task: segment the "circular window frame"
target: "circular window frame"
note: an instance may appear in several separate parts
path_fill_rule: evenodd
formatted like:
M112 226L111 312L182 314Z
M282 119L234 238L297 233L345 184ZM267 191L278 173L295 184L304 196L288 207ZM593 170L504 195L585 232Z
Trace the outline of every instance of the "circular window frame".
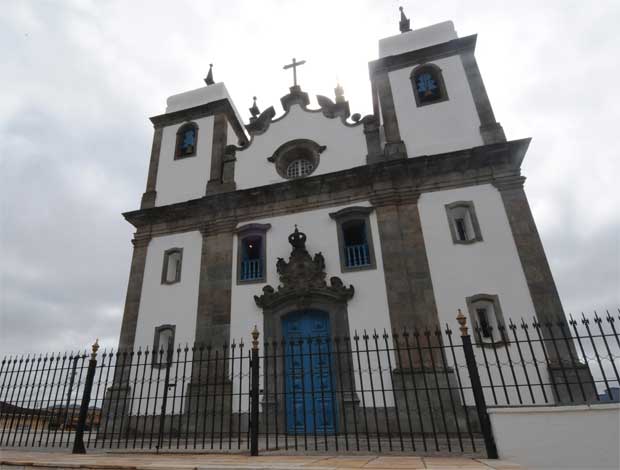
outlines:
M313 174L316 170L320 161L320 155L327 147L308 139L297 139L287 142L280 146L268 160L275 164L275 168L278 174L283 178L289 180L304 178ZM304 175L296 176L292 177L288 175L287 171L290 164L297 160L306 160L310 162L313 168L310 172Z

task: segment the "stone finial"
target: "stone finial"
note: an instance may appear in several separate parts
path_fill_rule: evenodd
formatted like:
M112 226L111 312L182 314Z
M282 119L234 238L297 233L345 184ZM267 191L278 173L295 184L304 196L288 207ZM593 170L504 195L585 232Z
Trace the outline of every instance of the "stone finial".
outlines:
M340 83L336 83L338 84L334 90L335 94L335 102L338 103L342 103L346 101L345 97L344 96L344 90Z
M209 68L210 67L207 75L204 80L207 86L212 85L216 82L214 82L213 74L212 70L213 64L209 64Z
M410 26L410 20L405 16L403 7L401 6L399 7L400 13L400 20L399 24L400 32L403 33L411 31Z
M256 120L260 114L260 110L258 107L256 102L257 98L256 96L253 96L253 104L251 108L249 108L249 110L252 116L250 121Z
M468 334L467 319L460 309L458 309L458 314L456 318L460 326L461 336L467 336Z
M93 344L91 348L92 351L91 356L91 360L95 360L97 355L97 351L98 351L100 347L98 341L98 337L95 342Z
M289 235L288 239L289 243L293 246L294 250L299 250L306 251L305 243L307 238L304 232L300 232L296 224L295 224L293 233Z
M252 339L252 349L257 350L258 350L259 344L259 343L258 339L260 334L258 330L256 325L255 324L254 328L251 333Z

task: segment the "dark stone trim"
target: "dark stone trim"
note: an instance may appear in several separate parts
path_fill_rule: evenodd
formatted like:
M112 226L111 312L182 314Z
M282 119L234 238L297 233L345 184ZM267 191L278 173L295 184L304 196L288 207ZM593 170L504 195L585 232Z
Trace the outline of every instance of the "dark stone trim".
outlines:
M322 95L317 95L316 97L319 105L324 116L328 118L340 117L343 119L347 119L350 115L350 109L348 101L339 101L335 103L330 99Z
M156 126L154 130L154 134L150 160L147 181L146 190L142 197L141 208L155 207L156 197L156 182L157 178L163 132L163 128Z
M144 274L147 251L148 246L151 239L150 236L144 236L137 234L132 242L134 246L129 277L126 297L118 348L119 352L133 350L137 325L141 296ZM114 384L128 381L130 377L119 377L115 376ZM129 373L128 368L125 372L121 372L121 375Z
M337 228L337 237L339 249L340 265L342 273L376 269L376 265L374 245L369 215L375 209L372 207L355 206L341 209L340 211L330 213L329 216L336 222ZM350 267L346 266L346 257L343 230L343 224L354 220L363 220L365 224L365 229L369 252L369 265L356 267Z
M216 231L208 231L202 228L203 240L201 256L198 299L196 319L195 342L196 347L204 346L212 344L220 344L223 338L228 339L230 334L231 297L232 279L232 264L233 232L236 222L226 222L220 224L221 229ZM193 376L198 372L198 366L195 372L191 371Z
M181 273L183 261L183 248L177 248L179 247L169 249L164 252L162 270L161 280L161 284L168 285L177 283L181 281ZM169 257L175 253L179 253L181 256L180 269L176 272L174 281L168 281L167 276Z
M379 74L387 74L387 72L415 65L433 61L442 58L460 54L466 51L474 51L476 43L477 35L473 35L455 39L446 42L407 52L400 54L388 56L369 62L369 71L372 78Z
M223 187L223 178L225 155L225 151L227 144L228 122L226 116L222 114L219 114L214 117L212 144L210 178L206 187L206 193L208 194L222 191Z
M562 358L570 357L565 344L557 344L550 335L555 334L556 338L564 334L560 331L550 332L555 328L547 328L546 325L561 325L565 332L570 331L553 277L523 186L525 177L516 176L492 182L498 189L501 196L523 270L538 321L545 326L541 330L545 338L550 340L549 349L552 360L557 360L555 356ZM572 357L578 357L571 342Z
M449 227L452 238L454 244L470 244L481 241L483 240L473 201L457 201L446 205L445 206ZM460 240L456 231L454 220L455 218L452 210L457 208L465 208L470 216L473 232L474 230L474 238L467 240Z
M395 160L356 167L337 172L281 182L265 186L232 192L210 195L202 198L160 207L139 210L123 214L126 219L136 227L148 227L152 234L161 234L200 229L213 233L233 229L239 221L260 219L315 208L351 204L357 201L372 200L374 205L388 205L416 199L421 192L498 182L520 175L520 166L529 144L529 138L437 155Z
M239 122L230 102L226 99L223 99L186 109L154 116L150 118L151 122L157 127L163 127L188 121L192 121L201 118L218 114L225 114L234 130L240 142L245 145L248 141L243 124Z
M199 132L199 126L194 122L187 122L180 126L177 130L176 135L174 155L174 160L183 159L193 157L197 155L198 142ZM191 153L183 154L181 152L181 143L182 135L188 128L193 128L195 132L195 143L193 151Z
M461 59L476 108L480 121L480 131L484 144L498 143L507 141L502 126L496 121L489 98L486 91L474 54L473 49L460 53Z
M320 155L327 147L308 139L296 139L287 142L278 147L272 156L267 158L268 161L275 164L276 170L281 177L285 179L294 179L308 177L309 175L304 175L292 178L287 175L287 169L289 164L298 159L304 158L312 162L313 168L311 174L316 170L320 162Z
M428 106L449 100L441 68L434 64L430 63L425 63L413 68L410 74L410 80L414 97L417 107ZM435 101L425 103L421 103L419 94L416 83L415 76L426 69L434 70L433 71L437 79L440 92L440 98Z
M376 163L382 161L383 157L382 144L381 140L379 119L373 115L367 115L362 120L364 128L364 133L366 140L367 150L368 152L366 160L368 164Z
M235 233L237 237L237 285L253 284L266 282L267 272L267 267L266 263L268 258L267 253L266 232L271 228L271 224L250 223L242 226L235 229ZM263 274L260 278L249 280L241 280L242 246L242 240L249 236L261 236L261 248L263 267Z
M475 345L484 347L505 346L506 342L504 340L503 334L500 328L496 329L496 333L502 336L502 339L496 341L483 338L479 331L476 331L476 326L480 327L480 326L474 306L475 303L481 301L486 301L492 303L497 325L504 327L505 323L503 312L500 304L498 295L492 294L485 294L481 293L472 296L466 297L466 302L471 322L473 332L476 338Z
M387 159L407 158L405 145L400 135L399 126L390 84L387 71L384 71L373 77L373 83L377 91L379 100L385 138L384 158Z
M172 343L174 347L174 343L175 345L176 326L172 324L165 324L155 327L154 332L154 336L152 353L151 360L151 366L154 368L166 368L166 363L159 362L160 356L163 361L165 356L169 355L171 351L168 351L167 347L164 347L159 344L159 338L160 332L167 329L171 329L173 338ZM164 354L159 353L161 347L163 348Z

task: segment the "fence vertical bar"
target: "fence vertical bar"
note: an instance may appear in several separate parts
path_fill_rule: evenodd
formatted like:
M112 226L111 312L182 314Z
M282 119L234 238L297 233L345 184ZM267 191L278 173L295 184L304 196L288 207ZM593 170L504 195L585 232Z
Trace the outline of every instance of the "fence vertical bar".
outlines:
M259 340L258 342L259 334L257 327L255 326L252 332L251 373L251 385L250 389L251 401L250 428L250 452L251 456L258 456L259 411L259 358L258 354Z
M92 346L92 350L88 366L78 418L72 452L74 454L85 454L86 452L83 439L92 390L97 363L96 357L99 346L97 339Z
M484 440L488 458L495 459L499 458L491 427L481 382L471 341L471 337L468 333L467 320L459 308L457 319L460 326L461 337L463 348L468 370L480 425Z

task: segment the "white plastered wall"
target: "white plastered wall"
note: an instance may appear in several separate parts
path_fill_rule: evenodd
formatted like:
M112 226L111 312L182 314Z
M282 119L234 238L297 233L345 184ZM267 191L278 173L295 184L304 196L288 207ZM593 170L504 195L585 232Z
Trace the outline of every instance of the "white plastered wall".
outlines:
M336 222L328 214L349 206L369 206L368 202L315 210L266 219L245 222L241 225L248 223L270 223L271 227L266 233L267 278L265 283L237 285L236 279L237 241L236 236L233 247L233 276L231 315L231 340L243 338L245 345L250 343L250 332L256 324L261 334L261 343L263 339L263 312L256 306L253 296L262 294L262 288L268 283L276 289L280 281L276 269L277 258L281 257L288 261L292 248L288 241L288 236L293 232L295 223L307 237L306 247L311 256L321 251L325 259L327 279L333 276L340 277L346 286L353 285L356 292L347 305L351 337L356 331L361 335L365 329L371 334L376 329L380 335L385 330L391 332L381 249L376 216L374 211L369 215L377 269L342 273L339 258ZM391 389L387 356L382 356L381 365L384 370L383 377L386 389ZM376 357L371 356L370 369L362 357L362 370L377 369ZM369 374L364 373L364 390L370 390ZM381 393L375 393L375 401L379 407L383 404ZM372 398L368 392L365 396L367 406L372 406ZM393 397L386 392L386 400L389 405L393 403ZM361 389L358 375L356 377L357 391ZM359 343L360 352L365 346L362 339ZM374 373L375 384L379 383L378 374ZM375 349L371 338L368 347ZM390 358L394 365L394 357Z
M517 323L523 318L530 322L535 316L535 311L502 200L498 190L490 184L480 185L434 192L423 193L419 198L418 205L440 325L449 325L453 331L453 340L460 344L455 317L459 308L468 318L468 323L472 324L465 298L478 294L498 295L505 322L511 318ZM445 205L457 201L472 201L480 227L482 241L470 244L454 244L450 231ZM490 364L490 380L483 366L481 378L486 386L491 379L496 387L500 386L501 380L493 350L475 347L476 357L480 364L485 364L484 351ZM502 390L493 396L490 389L485 389L488 404L501 403L520 404L515 388L510 388L506 397ZM506 366L509 352L513 360L517 360L520 355L513 344L508 351L503 345L497 348L498 359L504 364L502 370L508 383L513 383L510 369ZM515 368L517 383L526 384L525 373L522 368ZM544 356L539 344L534 344L534 358L543 363ZM533 392L536 403L544 403L545 397L538 386ZM522 401L526 404L532 403L531 396L525 389L520 389ZM549 383L546 366L541 363L539 369L544 383ZM537 372L531 364L528 369L528 377L536 377ZM548 387L545 391L547 402L553 402L552 392ZM523 350L524 358L531 362L531 352ZM522 331L518 331L518 339L523 337ZM474 402L468 396L468 403ZM512 332L507 330L512 340ZM465 363L459 358L459 363Z
M214 117L208 116L194 121L199 127L196 155L175 160L174 157L177 131L184 123L177 124L165 127L163 131L156 186L157 195L156 200L156 205L161 206L203 197L206 191L206 186L210 175Z
M504 408L488 409L493 431L500 458L512 461L533 469L617 470L620 466L620 453L618 447L620 440L620 404L607 404L549 407Z
M202 236L198 230L184 233L152 238L148 246L134 346L134 349L151 350L153 346L155 328L160 325L169 324L175 325L175 347L180 345L182 349L187 344L191 348L194 342L199 283ZM172 248L183 248L183 255L180 282L173 284L161 284L164 251ZM154 379L158 377L163 381L164 370L154 369L151 377L151 367L142 367L133 368L132 374L138 373ZM162 405L151 399L148 412L153 413ZM138 406L147 406L137 399L133 405L133 413L138 412ZM179 400L175 408L182 406ZM144 414L146 410L141 408L140 412ZM192 374L190 369L187 373Z
M265 133L254 136L250 146L245 151L238 151L236 155L235 176L237 189L246 189L285 181L276 171L275 164L267 161L268 157L272 156L276 149L286 142L296 139L308 139L326 147L325 151L320 155L320 163L312 175L317 175L329 173L366 164L367 148L362 125L351 127L345 126L339 118L327 118L320 112L305 112L300 105L293 105L288 113L279 120L271 124Z
M480 122L460 56L458 55L435 60L431 62L441 69L449 99L438 103L417 107L410 77L411 72L417 65L393 71L388 74L401 137L406 145L408 156L413 157L424 155L430 155L464 149L484 145L479 130Z

